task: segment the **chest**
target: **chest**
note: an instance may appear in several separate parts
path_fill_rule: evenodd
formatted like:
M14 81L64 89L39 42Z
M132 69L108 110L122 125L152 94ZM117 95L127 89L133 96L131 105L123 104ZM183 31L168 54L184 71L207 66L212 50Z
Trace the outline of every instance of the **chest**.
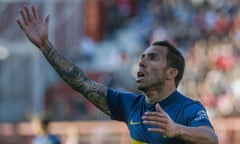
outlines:
M176 140L177 139L169 139L164 137L159 133L148 132L148 128L153 128L154 126L147 125L143 124L142 120L142 116L143 116L145 112L150 111L156 111L155 106L153 105L144 105L141 107L132 107L132 108L129 113L128 119L127 120L127 124L130 132L131 138L135 141L139 141L139 143L161 143L166 143L170 144L172 143L176 143ZM184 119L181 115L181 111L182 111L180 107L177 107L173 105L169 105L167 106L163 106L164 111L168 113L172 120L178 123L186 123ZM180 144L181 144L178 139L177 141Z

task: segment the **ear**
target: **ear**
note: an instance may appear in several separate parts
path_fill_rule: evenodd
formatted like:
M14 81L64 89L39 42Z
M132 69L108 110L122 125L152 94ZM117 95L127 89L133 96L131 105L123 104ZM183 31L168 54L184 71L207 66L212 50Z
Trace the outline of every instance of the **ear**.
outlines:
M166 76L168 80L174 79L178 74L179 73L178 69L174 68L168 68L166 74L168 76Z

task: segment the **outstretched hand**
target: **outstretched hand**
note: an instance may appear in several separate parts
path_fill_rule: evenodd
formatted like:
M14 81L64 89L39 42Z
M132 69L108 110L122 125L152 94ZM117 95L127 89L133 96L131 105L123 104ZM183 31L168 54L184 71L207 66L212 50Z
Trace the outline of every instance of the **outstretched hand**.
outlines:
M148 125L157 126L154 128L149 128L148 131L151 132L157 132L161 134L165 137L167 137L171 138L177 136L178 127L178 123L177 125L160 106L157 102L156 107L156 111L154 112L145 112L145 115L141 118L143 119L143 123Z
M22 18L22 20L21 22L18 18L16 21L19 26L26 35L29 40L40 49L43 49L44 44L48 41L48 31L49 15L46 16L43 22L40 21L38 13L33 5L31 8L32 13L30 13L29 7L25 5L24 6L22 10L21 8L19 12Z

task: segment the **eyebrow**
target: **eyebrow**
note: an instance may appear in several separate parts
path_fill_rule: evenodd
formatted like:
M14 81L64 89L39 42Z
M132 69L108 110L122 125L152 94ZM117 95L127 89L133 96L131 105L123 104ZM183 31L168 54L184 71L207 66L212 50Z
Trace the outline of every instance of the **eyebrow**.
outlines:
M152 52L150 53L146 53L148 54L144 53L142 54L141 57L142 58L145 56L157 56L161 57L162 56L158 53L156 52Z

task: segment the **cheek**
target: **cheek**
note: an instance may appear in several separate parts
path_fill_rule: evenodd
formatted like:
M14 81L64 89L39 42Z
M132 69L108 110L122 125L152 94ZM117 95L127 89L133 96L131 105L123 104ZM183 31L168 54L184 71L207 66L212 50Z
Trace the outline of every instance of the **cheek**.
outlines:
M150 61L148 64L149 68L155 71L161 71L166 68L165 63L164 62L156 61Z
M153 76L161 77L166 75L166 68L167 67L163 66L162 62L161 64L158 62L151 62L150 64L149 62L148 70L149 68L150 75L155 75Z
M153 73L162 73L164 70L165 69L161 66L158 65L160 64L151 64L153 65L149 66L149 70Z
M156 68L156 67L152 69L151 68L151 72L150 76L151 74L153 78L160 79L164 79L162 78L166 77L166 71L162 69Z
M158 70L152 70L150 76L153 78L151 79L156 79L156 80L163 77L163 72Z

